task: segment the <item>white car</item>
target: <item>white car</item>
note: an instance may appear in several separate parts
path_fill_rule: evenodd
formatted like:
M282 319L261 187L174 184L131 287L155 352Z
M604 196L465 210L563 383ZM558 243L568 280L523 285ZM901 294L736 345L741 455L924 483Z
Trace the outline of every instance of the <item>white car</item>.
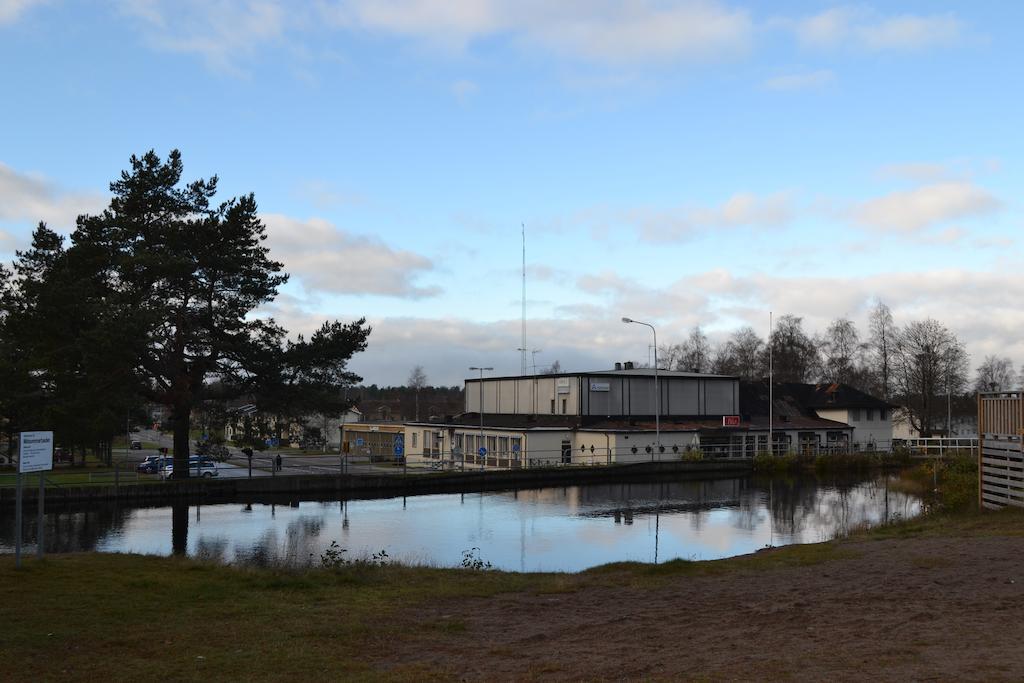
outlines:
M199 476L206 478L212 478L220 475L215 462L205 457L190 457L190 475ZM173 462L169 460L160 470L160 474L161 478L166 479L170 478L173 474L174 467Z

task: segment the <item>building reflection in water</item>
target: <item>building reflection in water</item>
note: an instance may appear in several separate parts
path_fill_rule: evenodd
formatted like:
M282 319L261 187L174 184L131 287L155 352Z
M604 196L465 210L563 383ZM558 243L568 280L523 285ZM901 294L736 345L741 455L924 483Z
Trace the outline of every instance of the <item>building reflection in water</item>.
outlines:
M751 552L767 545L820 541L865 524L915 516L920 511L919 500L890 488L888 477L861 481L838 478L779 477L614 483L474 494L446 494L395 499L188 506L182 503L163 508L130 508L92 504L87 510L52 506L46 516L48 553L88 550L192 555L213 561L261 565L315 566L332 540L345 550L347 560L366 558L383 549L394 559L438 565L458 565L465 550L479 546L481 558L507 570L574 570L619 560L662 561L674 558L709 558ZM0 516L0 551L13 551L13 515ZM34 515L26 515L27 549L36 539Z

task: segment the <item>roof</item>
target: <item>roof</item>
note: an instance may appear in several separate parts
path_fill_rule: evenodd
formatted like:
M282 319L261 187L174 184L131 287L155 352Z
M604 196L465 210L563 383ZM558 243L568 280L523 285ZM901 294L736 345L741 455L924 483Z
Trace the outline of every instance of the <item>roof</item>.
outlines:
M610 370L602 370L548 374L501 376L494 377L486 375L483 379L487 381L539 378L583 377L600 376L647 377L654 377L654 368L632 368L634 369ZM736 380L737 376L689 372L658 369L657 373L659 378L686 378ZM473 377L463 380L467 382L479 381L480 377Z
M877 398L846 384L773 383L772 387L774 412L779 414L816 416L816 410L860 408L896 409L898 406ZM740 385L740 410L742 414L759 415L767 415L769 390L767 380L759 381L743 381Z
M631 418L615 418L587 416L490 414L485 413L483 423L484 429L504 429L522 431L532 430L543 431L571 431L654 432L658 427L663 433L709 431L716 430L731 431L768 430L768 414L759 415L744 415L739 427L723 427L721 418L710 418L697 416L685 417L663 417L657 426L653 415ZM773 428L780 430L818 429L825 430L853 430L851 426L844 423L818 417L812 413L777 413L773 417ZM480 415L476 413L464 413L443 422L410 422L405 424L420 427L459 427L472 428L480 426Z

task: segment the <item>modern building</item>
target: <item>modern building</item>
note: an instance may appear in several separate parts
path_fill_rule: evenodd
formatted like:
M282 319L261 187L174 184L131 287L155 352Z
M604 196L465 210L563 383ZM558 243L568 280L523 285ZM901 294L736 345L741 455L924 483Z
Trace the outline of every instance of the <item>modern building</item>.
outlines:
M775 385L770 405L767 382L743 382L732 376L658 370L656 394L654 369L617 365L615 370L549 375L467 379L465 383L465 413L439 421L406 423L404 445L409 464L446 463L461 467L525 467L556 464L608 464L702 457L750 457L769 450L769 433L775 453L800 452L817 454L861 449L880 444L884 428L874 432L875 422L889 425L886 447L891 439L890 411L892 406L843 385ZM870 426L857 431L861 415ZM869 406L874 412L870 421L864 412ZM859 418L853 425L839 418Z

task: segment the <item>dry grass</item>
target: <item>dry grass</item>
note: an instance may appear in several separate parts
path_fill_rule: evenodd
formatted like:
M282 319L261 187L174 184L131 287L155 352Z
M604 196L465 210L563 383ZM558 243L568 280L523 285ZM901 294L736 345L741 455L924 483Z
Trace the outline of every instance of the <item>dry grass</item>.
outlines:
M1024 535L1024 510L1009 510L997 513L934 515L855 534L850 538L819 544L782 547L732 559L703 562L674 561L656 565L617 562L577 574L531 574L394 566L305 571L260 570L220 566L188 559L124 555L74 554L29 561L17 572L9 555L0 559L0 680L329 680L344 679L444 680L451 671L421 666L383 671L373 667L397 644L463 637L471 626L458 614L418 624L408 616L424 605L459 604L472 598L511 594L559 596L616 586L645 590L685 577L793 569L860 557L870 539ZM567 675L548 662L537 661L531 674L538 678ZM914 565L923 570L940 568L932 558L922 557Z

